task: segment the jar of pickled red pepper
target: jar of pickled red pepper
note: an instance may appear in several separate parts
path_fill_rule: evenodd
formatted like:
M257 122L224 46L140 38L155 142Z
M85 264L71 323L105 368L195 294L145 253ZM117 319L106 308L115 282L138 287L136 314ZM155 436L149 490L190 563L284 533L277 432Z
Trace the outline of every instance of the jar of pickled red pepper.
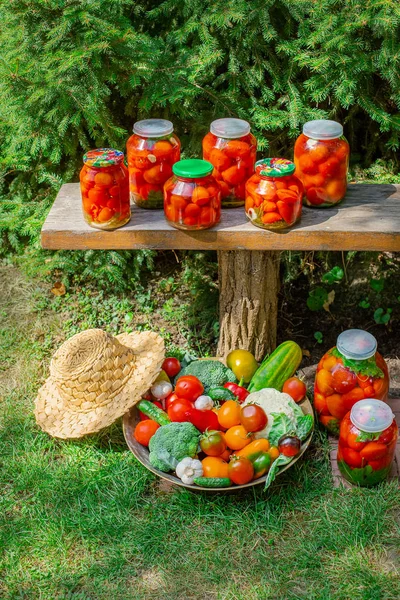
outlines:
M245 200L245 184L248 178L253 174L255 165L257 144L256 139L250 132L250 126L248 122L240 119L232 118L222 118L211 122L210 131L204 138L202 143L203 151L203 158L211 163L214 167L213 175L218 181L221 190L222 208L242 206Z
M180 158L180 139L174 134L173 125L169 120L161 119L148 119L136 122L133 127L133 135L127 140L127 154L131 200L139 207L151 209L161 209L163 205L163 184L172 176L172 167Z
M314 407L321 423L333 434L338 434L340 422L348 411L359 401L371 397L383 400L387 399L389 387L389 377L386 362L377 350L377 342L373 335L363 330L352 329L342 332L337 339L337 345L326 353L318 363L314 389Z
M123 152L108 148L100 148L86 152L83 158L84 165L80 173L80 184L82 199L83 214L86 221L92 227L105 230L112 230L122 226L130 220L131 215L130 208L128 171L123 162L124 158Z
M390 472L398 436L398 428L391 409L389 405L377 399L365 399L356 403L343 419L341 423L337 458L338 466L344 478L353 484L368 487L375 485L387 478Z
M172 166L173 175L166 183L164 187L164 210L167 221L176 228L187 230L197 230L209 228L219 222L221 209L221 193L217 182L212 175L213 165L206 161L199 159L186 159L178 162Z
M273 230L291 227L300 218L302 207L303 186L300 180L294 175L295 167L294 163L286 159L276 158L267 158L257 162L255 168L256 172L246 183L246 193L245 208L246 214L253 224L261 228Z
M296 165L296 173L303 183L305 190L304 202L307 206L316 207L328 207L339 203L345 196L347 185L347 175L349 159L349 145L343 134L343 128L341 124L330 120L317 120L304 123L303 132L296 141L294 149L294 161Z

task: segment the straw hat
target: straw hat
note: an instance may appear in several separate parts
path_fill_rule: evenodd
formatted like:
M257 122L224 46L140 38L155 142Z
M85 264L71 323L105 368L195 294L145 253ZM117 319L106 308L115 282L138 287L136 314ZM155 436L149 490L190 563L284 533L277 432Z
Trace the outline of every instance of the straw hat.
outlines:
M142 395L147 391L159 373L164 359L165 351L163 339L154 332L138 332L113 336L99 329L90 329L74 335L61 346L53 356L50 366L50 376L39 391L35 404L35 416L40 427L54 437L63 438L78 438L97 431L109 425L140 400Z

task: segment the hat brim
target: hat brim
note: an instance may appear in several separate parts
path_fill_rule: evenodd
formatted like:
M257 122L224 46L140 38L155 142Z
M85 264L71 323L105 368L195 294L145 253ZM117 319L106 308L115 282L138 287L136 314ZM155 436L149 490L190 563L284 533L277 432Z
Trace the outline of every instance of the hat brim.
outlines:
M130 334L124 333L116 336L119 342L132 350L135 356L134 368L130 377L120 392L109 400L110 401L87 411L73 409L60 394L53 378L49 377L39 391L35 403L35 415L38 425L45 431L54 437L61 438L79 438L85 435L96 432L110 425L125 413L140 400L142 396L151 386L160 371L165 355L164 340L154 332L135 332Z

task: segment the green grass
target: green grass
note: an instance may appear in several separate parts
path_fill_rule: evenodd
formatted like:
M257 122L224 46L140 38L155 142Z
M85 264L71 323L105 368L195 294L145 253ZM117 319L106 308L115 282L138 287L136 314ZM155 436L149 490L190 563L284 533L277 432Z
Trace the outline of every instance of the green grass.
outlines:
M71 322L66 326L66 316L52 309L47 286L25 280L13 266L0 268L0 394L2 398L0 418L0 599L93 600L211 600L396 600L400 597L399 560L399 492L397 484L383 484L372 490L333 489L330 475L326 435L318 430L312 447L303 460L278 479L267 493L258 488L236 495L205 495L165 488L135 460L124 444L120 422L98 435L79 441L56 441L36 428L32 410L36 391L47 374L50 355L66 336L66 331L87 321L87 314L77 298L73 308L68 300Z

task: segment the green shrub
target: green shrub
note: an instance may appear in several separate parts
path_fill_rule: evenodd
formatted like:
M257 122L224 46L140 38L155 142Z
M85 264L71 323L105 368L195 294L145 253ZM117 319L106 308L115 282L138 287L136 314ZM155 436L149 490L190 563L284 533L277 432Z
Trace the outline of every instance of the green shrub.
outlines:
M367 166L377 158L394 159L399 144L400 120L399 36L400 6L395 0L361 2L354 0L276 0L190 0L157 2L120 0L3 0L0 4L0 188L3 200L0 210L1 253L21 249L27 244L38 244L39 228L61 183L77 179L83 152L92 147L107 145L122 148L135 119L158 115L173 119L187 156L200 153L200 141L212 118L228 115L249 118L263 153L288 155L304 120L327 116L343 121L355 160ZM68 259L81 272L81 253Z

